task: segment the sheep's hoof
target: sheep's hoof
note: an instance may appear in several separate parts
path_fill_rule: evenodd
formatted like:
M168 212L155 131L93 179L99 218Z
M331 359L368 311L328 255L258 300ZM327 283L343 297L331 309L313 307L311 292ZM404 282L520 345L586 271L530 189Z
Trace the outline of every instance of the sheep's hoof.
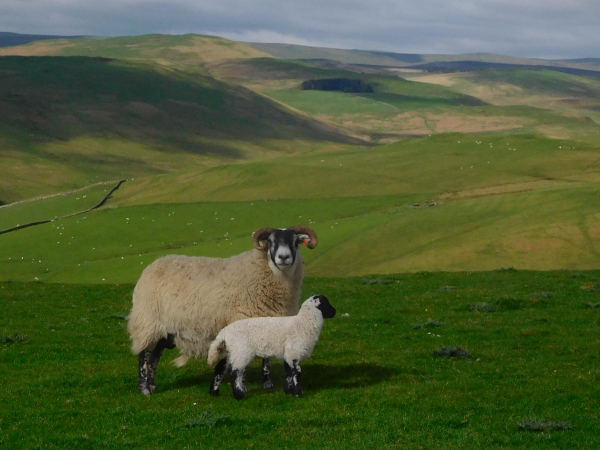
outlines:
M156 389L156 385L152 384L150 385L149 386L149 390L152 395L154 393Z
M152 393L152 391L146 387L140 387L140 389L141 393L145 396L150 396Z
M265 390L270 390L274 389L274 386L272 380L268 379L267 380L263 380L262 385Z
M218 389L215 389L217 390L211 388L209 391L209 393L211 396L215 396L216 397L220 395L220 393Z

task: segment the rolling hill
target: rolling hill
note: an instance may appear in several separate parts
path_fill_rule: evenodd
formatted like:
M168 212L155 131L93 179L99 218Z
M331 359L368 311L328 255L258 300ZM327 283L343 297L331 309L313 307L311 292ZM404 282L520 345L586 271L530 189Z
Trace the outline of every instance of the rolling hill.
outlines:
M266 43L247 43L252 47L281 59L318 60L328 60L350 65L365 65L402 68L410 68L441 71L468 70L497 67L530 66L547 66L547 68L569 68L593 71L600 71L600 58L589 58L550 60L531 58L522 58L489 53L451 54L414 54L361 50L352 50L316 47L288 44Z
M356 70L350 65L278 58L246 45L215 37L154 35L89 40L45 41L0 50L0 122L2 190L0 200L11 201L126 178L126 182L99 211L0 235L0 280L107 283L133 282L150 262L167 252L224 257L250 248L249 233L263 225L280 226L302 223L315 227L321 238L318 249L307 253L307 272L312 275L342 276L403 271L496 269L503 267L543 270L566 268L589 269L600 267L600 254L595 244L600 232L600 211L595 197L600 183L598 79L539 68L494 69L442 74ZM0 207L0 229L84 210L109 188L108 183L61 196ZM372 91L359 93L302 88L302 83L334 79L371 87ZM405 64L427 63L405 55Z
M150 59L114 59L102 56L33 57L5 56L0 59L0 141L3 147L0 162L3 168L0 184L0 201L6 203L38 195L85 186L93 182L155 174L230 160L244 160L312 150L319 147L358 142L331 126L320 123L240 86L227 84L213 78L204 67L194 65L181 69L182 62L162 64ZM27 44L25 54L38 45L62 46L62 41ZM207 50L202 57L212 61L211 52ZM79 45L87 45L85 40L79 40ZM18 53L12 47L9 53ZM241 53L234 49L235 57Z

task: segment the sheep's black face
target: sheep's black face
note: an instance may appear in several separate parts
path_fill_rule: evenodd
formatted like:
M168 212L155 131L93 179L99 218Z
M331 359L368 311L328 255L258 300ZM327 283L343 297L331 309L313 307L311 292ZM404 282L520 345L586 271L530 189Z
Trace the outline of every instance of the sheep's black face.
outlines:
M327 297L320 295L314 295L313 298L317 304L317 308L321 311L324 319L333 318L336 314L336 310L330 303Z
M288 268L295 264L297 256L299 243L302 242L301 238L292 229L277 229L272 232L267 241L269 256L273 264L279 268L279 269Z

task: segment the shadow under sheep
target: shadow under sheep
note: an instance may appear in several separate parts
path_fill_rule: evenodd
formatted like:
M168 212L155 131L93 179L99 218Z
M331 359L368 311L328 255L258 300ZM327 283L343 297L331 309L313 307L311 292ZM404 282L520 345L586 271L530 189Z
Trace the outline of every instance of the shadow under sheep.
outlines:
M387 381L393 376L398 374L399 370L375 364L359 363L349 365L335 366L319 364L307 364L302 367L302 387L305 394L322 390L349 389L371 386ZM198 375L181 377L172 383L157 381L158 386L157 393L173 389L194 387L202 389L206 388L207 396L209 386L212 381L212 372L204 371ZM258 395L269 392L263 389L259 382L262 374L260 367L248 367L246 378L251 395ZM283 383L285 376L283 368L283 363L279 360L273 359L271 374L274 386L274 391L283 390ZM223 384L220 395L229 395L231 388L227 384ZM228 382L228 375L225 380Z

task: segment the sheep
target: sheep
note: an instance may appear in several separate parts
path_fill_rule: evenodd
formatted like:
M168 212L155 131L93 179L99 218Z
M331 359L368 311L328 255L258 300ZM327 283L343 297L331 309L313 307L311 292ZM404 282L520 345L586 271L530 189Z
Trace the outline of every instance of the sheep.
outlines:
M157 368L164 350L178 347L183 355L174 361L175 365L182 366L192 357L205 357L210 344L221 329L232 322L250 317L287 316L296 314L298 310L305 264L297 246L302 242L310 249L316 248L318 240L316 233L308 227L298 226L279 230L266 226L253 233L252 241L255 249L227 258L190 257L179 255L171 255L160 258L145 269L134 289L132 310L128 318L128 329L132 343L132 352L138 355L139 369L138 385L144 395L151 395L156 389L155 380ZM264 358L262 383L267 390L273 387L270 375L270 361Z
M218 396L220 384L228 366L234 397L238 400L245 399L247 392L245 381L245 367L257 356L264 358L283 358L286 375L284 389L286 393L301 397L302 393L300 381L301 369L299 364L302 359L310 357L318 339L325 319L335 317L336 310L324 295L313 295L304 302L297 315L290 317L269 317L244 319L229 325L221 330L211 345L208 352L208 364L213 365L217 364L213 381L210 390L211 396Z

